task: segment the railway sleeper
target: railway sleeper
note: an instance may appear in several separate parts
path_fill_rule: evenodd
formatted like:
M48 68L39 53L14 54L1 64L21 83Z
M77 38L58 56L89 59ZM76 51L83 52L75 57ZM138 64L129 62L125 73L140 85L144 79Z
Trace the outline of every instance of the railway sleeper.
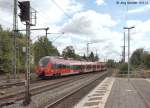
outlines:
M0 103L0 108L4 107L2 106L7 106L15 103L16 101L16 99L9 99L9 100L1 102Z
M59 73L55 73L57 74L53 74L54 79L55 78L58 78L62 75Z
M0 91L0 94L3 95L7 92L4 91Z

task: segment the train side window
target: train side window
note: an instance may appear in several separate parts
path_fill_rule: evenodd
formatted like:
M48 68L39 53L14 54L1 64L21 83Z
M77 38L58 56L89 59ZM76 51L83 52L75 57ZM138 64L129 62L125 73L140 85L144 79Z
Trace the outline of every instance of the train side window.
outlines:
M57 64L57 69L61 68L60 64Z
M66 65L67 70L69 67L69 65Z
M76 70L80 69L79 68L79 66L76 66Z
M72 69L76 70L77 67L74 65L72 65Z
M77 70L80 68L77 64L76 69Z
M54 64L54 68L57 69L59 68L59 65L58 64Z

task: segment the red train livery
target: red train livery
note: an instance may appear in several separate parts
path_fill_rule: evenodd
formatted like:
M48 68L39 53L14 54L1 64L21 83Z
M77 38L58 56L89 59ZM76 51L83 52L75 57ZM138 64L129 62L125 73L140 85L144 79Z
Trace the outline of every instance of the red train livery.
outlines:
M70 60L66 60L62 58L58 57L51 56L48 56L41 58L37 67L36 68L36 72L40 78L44 78L54 76L54 77L58 76L67 75L83 73L90 72L98 71L102 71L106 70L106 68L105 63L99 62L92 62L82 61Z

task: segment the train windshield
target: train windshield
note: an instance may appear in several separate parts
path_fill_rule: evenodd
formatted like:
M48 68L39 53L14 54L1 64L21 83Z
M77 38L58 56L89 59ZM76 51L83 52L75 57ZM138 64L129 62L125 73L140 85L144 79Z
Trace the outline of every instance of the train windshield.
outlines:
M49 57L45 57L43 58L39 61L39 65L43 67L47 65L50 59Z

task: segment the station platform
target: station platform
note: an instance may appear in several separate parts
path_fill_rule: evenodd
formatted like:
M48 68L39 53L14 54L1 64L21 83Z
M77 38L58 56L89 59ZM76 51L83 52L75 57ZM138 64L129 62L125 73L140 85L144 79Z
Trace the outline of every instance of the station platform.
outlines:
M109 77L104 80L87 95L74 107L77 108L150 108L150 101L149 103L150 97L150 80L146 79L138 78L130 78L129 80L126 78L119 78Z

